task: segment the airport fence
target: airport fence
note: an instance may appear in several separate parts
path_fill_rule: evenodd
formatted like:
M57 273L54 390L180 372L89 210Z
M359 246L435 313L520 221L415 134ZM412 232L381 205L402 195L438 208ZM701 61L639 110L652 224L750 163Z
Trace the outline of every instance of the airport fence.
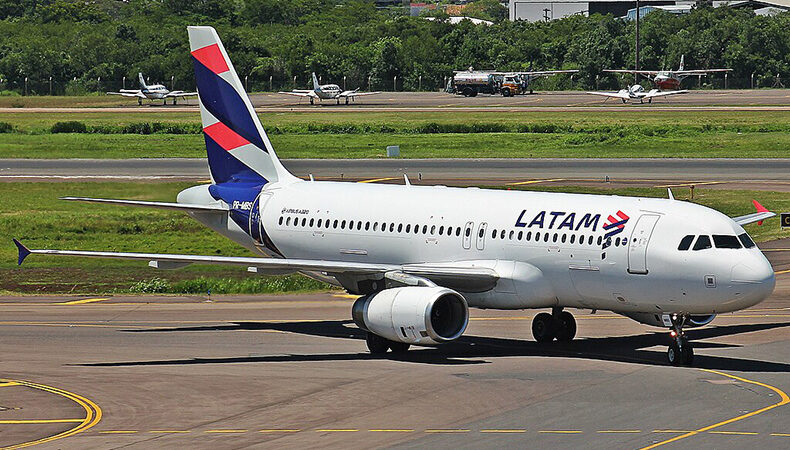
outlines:
M0 79L0 95L37 95L70 96L101 95L108 91L117 91L121 89L138 89L137 79L106 80L99 78L74 78L67 80L51 77L43 80L25 78L18 80ZM319 78L321 84L337 83L344 90L359 89L363 91L442 91L451 81L451 77L432 77L416 75L386 77L358 76L343 76L339 80ZM735 89L786 88L790 87L790 77L779 74L771 75L761 75L753 74L748 77L737 77L713 74L705 77L690 76L683 81L682 87L686 89ZM530 84L531 88L538 91L608 89L619 89L634 83L632 77L604 75L595 80L593 87L573 76L559 76L535 79ZM252 74L241 77L243 83L247 92L273 92L312 88L312 78L287 77L282 75L268 75ZM170 90L194 90L194 86L181 85L171 76L166 82L147 80L151 84L163 84ZM650 86L650 81L645 79L640 82L646 87Z

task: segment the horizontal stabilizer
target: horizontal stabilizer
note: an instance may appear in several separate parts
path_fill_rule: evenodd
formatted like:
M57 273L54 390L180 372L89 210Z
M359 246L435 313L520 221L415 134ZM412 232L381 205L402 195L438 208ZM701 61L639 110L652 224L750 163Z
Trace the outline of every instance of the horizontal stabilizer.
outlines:
M131 200L109 199L78 197L62 197L61 200L121 205L154 208L172 210L180 210L188 212L227 212L229 208L219 205L207 205L189 204L165 202L139 201Z

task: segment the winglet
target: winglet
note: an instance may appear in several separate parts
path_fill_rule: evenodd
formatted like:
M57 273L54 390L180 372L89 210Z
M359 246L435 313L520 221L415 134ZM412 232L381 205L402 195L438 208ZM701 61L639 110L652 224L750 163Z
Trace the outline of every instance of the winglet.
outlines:
M757 201L757 200L753 199L752 202L758 212L771 212ZM762 221L758 221L758 225L762 225L764 221L760 220Z
M17 246L18 250L18 265L21 265L25 259L31 252L28 248L21 243L21 242L14 238L13 241L16 246Z

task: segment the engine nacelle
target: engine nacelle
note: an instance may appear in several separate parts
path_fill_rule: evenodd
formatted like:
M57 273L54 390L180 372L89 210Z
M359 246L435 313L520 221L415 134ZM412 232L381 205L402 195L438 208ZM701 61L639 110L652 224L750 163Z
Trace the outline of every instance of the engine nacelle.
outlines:
M671 325L670 314L640 313L625 313L623 315L643 324L659 327L670 327ZM700 327L709 324L716 317L716 313L709 315L695 315L689 316L684 325L685 328L691 328Z
M388 289L357 299L352 308L352 317L358 327L393 341L419 345L430 345L452 341L460 337L466 329L469 318L468 306L465 299L457 292L446 288L436 287L409 286Z

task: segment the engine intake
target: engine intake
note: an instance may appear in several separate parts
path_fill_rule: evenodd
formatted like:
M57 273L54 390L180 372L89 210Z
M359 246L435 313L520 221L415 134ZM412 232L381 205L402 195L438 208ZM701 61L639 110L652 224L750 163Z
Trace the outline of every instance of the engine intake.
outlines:
M359 298L352 307L352 317L357 326L362 329L394 341L420 345L429 345L452 341L460 337L465 330L469 319L468 307L464 298L458 293L450 289L439 287L421 287L410 286L389 289Z

